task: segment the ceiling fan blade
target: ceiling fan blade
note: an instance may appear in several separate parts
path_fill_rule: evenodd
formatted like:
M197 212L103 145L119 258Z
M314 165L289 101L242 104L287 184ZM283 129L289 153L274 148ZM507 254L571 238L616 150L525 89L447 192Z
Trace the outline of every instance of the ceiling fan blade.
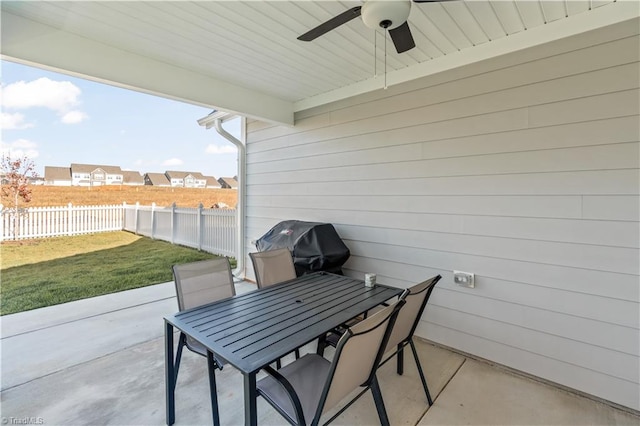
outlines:
M393 42L398 53L402 53L407 51L415 47L415 43L413 38L409 27L408 22L404 22L403 24L393 29L389 30L389 34Z
M340 14L316 27L304 34L298 37L297 39L303 41L311 41L320 36L340 26L361 15L361 6L356 6Z

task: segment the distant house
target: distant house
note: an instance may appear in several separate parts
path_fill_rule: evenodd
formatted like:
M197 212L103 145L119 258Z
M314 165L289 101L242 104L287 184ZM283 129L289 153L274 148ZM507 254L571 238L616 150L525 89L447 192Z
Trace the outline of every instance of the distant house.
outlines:
M167 171L166 170L165 174L169 181L172 187L199 188L206 188L206 177L198 172Z
M44 178L39 176L37 177L29 177L28 180L30 185L44 185L45 183Z
M234 178L228 177L222 177L217 180L220 184L221 188L228 189L237 189L238 185L238 181Z
M151 185L161 187L170 187L171 183L165 174L161 173L145 173L144 178L144 185Z
M135 171L122 171L123 175L123 184L126 185L144 185L145 183L143 177L139 172Z
M218 189L222 187L221 186L217 179L215 177L211 176L205 176L206 180L206 188Z
M67 167L45 166L44 181L44 185L63 186L72 186L71 172L71 168Z
M123 182L123 172L119 166L92 165L86 164L75 164L71 164L71 184L74 186L91 186L114 185L121 185Z
M118 166L97 165L72 163L70 168L65 167L45 166L45 174L44 179L32 184L40 184L62 186L91 186L114 185L146 185L164 187L207 188L219 188L224 187L221 180L211 176L205 176L200 172L168 171L161 173L147 173L143 175L137 171L124 171ZM228 187L237 187L237 181L232 178L224 178L227 182Z

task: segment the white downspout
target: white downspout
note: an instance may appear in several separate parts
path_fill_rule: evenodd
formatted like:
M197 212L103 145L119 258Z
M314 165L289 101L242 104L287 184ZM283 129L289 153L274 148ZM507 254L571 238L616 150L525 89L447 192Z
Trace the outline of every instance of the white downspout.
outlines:
M233 272L234 276L244 279L245 269L245 216L244 212L245 204L245 192L246 148L245 144L226 131L222 126L223 119L219 118L215 118L213 127L220 135L235 145L238 149L238 180L237 199L238 201L236 209L238 226L237 245L237 267ZM245 139L246 118L241 117L242 138Z

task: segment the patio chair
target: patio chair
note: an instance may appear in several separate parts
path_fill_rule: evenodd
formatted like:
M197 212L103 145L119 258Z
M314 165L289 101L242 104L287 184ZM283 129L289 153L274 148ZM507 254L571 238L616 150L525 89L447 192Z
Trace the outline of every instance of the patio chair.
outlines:
M230 265L227 257L176 265L172 267L177 296L179 311L194 308L235 295L235 289ZM202 345L181 332L179 339L175 364L175 378L174 383L176 383L183 349L185 346L193 352L208 358L207 349ZM219 425L219 418L215 382L215 369L223 369L223 362L214 356L211 382L212 404L214 424Z
M270 250L266 251L249 253L253 266L256 278L257 288L263 288L292 279L297 277L291 253L286 247L280 249ZM299 349L295 349L295 355L296 359L300 358ZM277 368L281 369L281 361L277 360Z
M292 256L290 251L285 247L280 249L249 253L253 266L256 278L258 288L262 288L285 281L296 278L296 274Z
M277 371L270 367L264 369L269 375L258 381L256 391L290 423L294 425L318 425L322 415L342 401L348 394L360 387L365 388L325 423L330 423L368 390L372 392L381 425L390 425L377 379L376 372L398 313L405 302L401 299L345 331L339 342L332 363L318 354L308 354Z
M406 305L399 314L385 350L385 354L393 350L395 351L380 363L382 366L392 358L397 355L397 374L402 375L404 364L404 346L410 345L418 371L429 406L433 403L415 346L413 339L414 332L421 318L427 303L436 284L441 279L441 275L437 275L406 290L409 291L405 297ZM340 337L334 332L330 332L325 338L320 341L318 348L318 353L322 356L324 348L327 344L335 346Z

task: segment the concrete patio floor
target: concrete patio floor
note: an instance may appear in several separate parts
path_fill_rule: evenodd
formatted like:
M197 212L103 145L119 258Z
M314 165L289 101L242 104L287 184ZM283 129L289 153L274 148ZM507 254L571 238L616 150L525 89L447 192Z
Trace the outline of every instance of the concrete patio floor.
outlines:
M2 317L0 414L3 424L134 425L165 424L163 316L177 311L172 282ZM407 353L404 376L395 375L395 363L390 362L381 368L379 378L390 420L393 425L640 425L640 417L599 402L577 395L419 340L417 346L435 404L429 410L412 358ZM176 424L211 424L206 361L201 357L185 350L176 392ZM224 425L243 425L242 375L228 366L217 373L221 420ZM373 425L379 423L370 393L366 394L335 421L335 425ZM280 425L286 423L267 403L258 399L259 424ZM236 286L238 293L255 289L254 285L240 281ZM315 351L312 343L304 351Z

